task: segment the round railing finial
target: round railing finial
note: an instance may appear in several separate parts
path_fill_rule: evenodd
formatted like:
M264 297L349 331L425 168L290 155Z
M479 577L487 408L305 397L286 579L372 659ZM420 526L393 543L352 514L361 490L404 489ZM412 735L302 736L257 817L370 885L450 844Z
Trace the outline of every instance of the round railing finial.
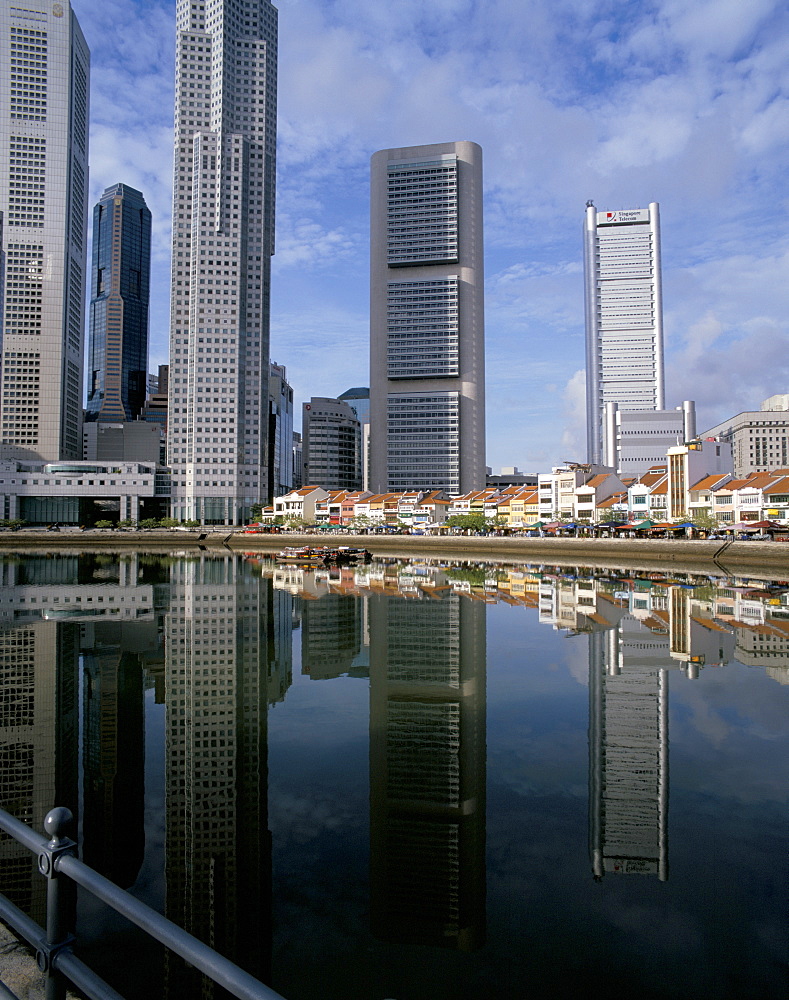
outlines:
M58 841L66 837L73 821L73 816L70 810L66 807L55 807L49 811L45 817L43 825L45 831L53 840Z

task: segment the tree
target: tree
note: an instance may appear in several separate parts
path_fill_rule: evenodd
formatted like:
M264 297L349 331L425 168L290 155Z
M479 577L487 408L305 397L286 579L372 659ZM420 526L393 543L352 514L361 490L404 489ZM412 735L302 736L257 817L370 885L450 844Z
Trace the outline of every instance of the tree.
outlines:
M495 519L486 517L482 512L475 513L451 515L445 522L448 527L474 531L485 531L489 530Z
M713 517L711 513L711 508L702 508L694 512L692 518L693 524L698 528L704 531L715 531L720 526L717 518Z

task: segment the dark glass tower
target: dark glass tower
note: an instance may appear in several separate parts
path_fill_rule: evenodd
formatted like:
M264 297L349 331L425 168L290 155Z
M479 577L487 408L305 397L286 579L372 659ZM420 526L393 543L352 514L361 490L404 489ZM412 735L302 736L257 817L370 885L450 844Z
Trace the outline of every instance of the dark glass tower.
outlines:
M86 421L122 422L136 420L145 404L148 355L148 324L150 273L151 214L140 192L124 184L117 184L105 190L94 209L90 317L89 378Z

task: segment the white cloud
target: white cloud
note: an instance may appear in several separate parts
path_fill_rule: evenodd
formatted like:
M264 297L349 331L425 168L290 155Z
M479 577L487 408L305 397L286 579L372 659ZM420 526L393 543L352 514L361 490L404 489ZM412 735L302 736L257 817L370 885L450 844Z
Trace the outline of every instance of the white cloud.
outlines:
M526 464L523 453L546 465L584 452L577 370L584 364L581 231L584 202L623 208L661 202L669 398L697 398L701 421L717 419L724 407L748 408L789 383L780 347L787 335L785 162L789 120L789 9L777 0L656 0L649 4L623 4L610 0L433 0L383 4L357 0L280 0L277 256L274 261L272 352L295 373L300 398L331 393L366 380L368 157L380 147L463 138L479 141L484 150L487 271L488 464ZM173 0L72 0L93 53L91 187L94 200L106 185L124 180L143 191L154 215L155 256L152 359L166 356L174 32ZM314 359L320 344L328 361Z

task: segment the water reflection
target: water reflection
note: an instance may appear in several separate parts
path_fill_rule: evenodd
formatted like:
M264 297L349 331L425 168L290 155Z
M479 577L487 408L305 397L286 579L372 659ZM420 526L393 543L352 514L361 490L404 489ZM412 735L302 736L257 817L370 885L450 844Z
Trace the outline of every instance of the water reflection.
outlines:
M644 874L664 883L669 875L669 684L696 685L704 674L738 661L785 686L789 681L789 587L748 580L626 575L544 567L445 566L434 563L384 563L309 571L230 554L176 558L140 555L8 557L0 563L0 803L38 829L52 804L66 804L80 817L83 858L120 885L156 897L143 874L153 839L145 824L145 693L164 708L164 795L163 910L172 919L266 981L277 981L272 910L272 838L269 829L269 711L288 704L295 666L317 692L345 678L369 679L369 895L366 931L383 946L422 946L461 953L486 951L487 675L502 665L486 662L491 604L523 608L533 624L588 644L588 805L591 870L598 883L610 874ZM5 893L42 921L45 885L33 871L29 854L5 838L0 841L0 876ZM193 995L201 989L191 970L169 958L149 974L171 998ZM530 671L543 666L515 646L505 654Z

